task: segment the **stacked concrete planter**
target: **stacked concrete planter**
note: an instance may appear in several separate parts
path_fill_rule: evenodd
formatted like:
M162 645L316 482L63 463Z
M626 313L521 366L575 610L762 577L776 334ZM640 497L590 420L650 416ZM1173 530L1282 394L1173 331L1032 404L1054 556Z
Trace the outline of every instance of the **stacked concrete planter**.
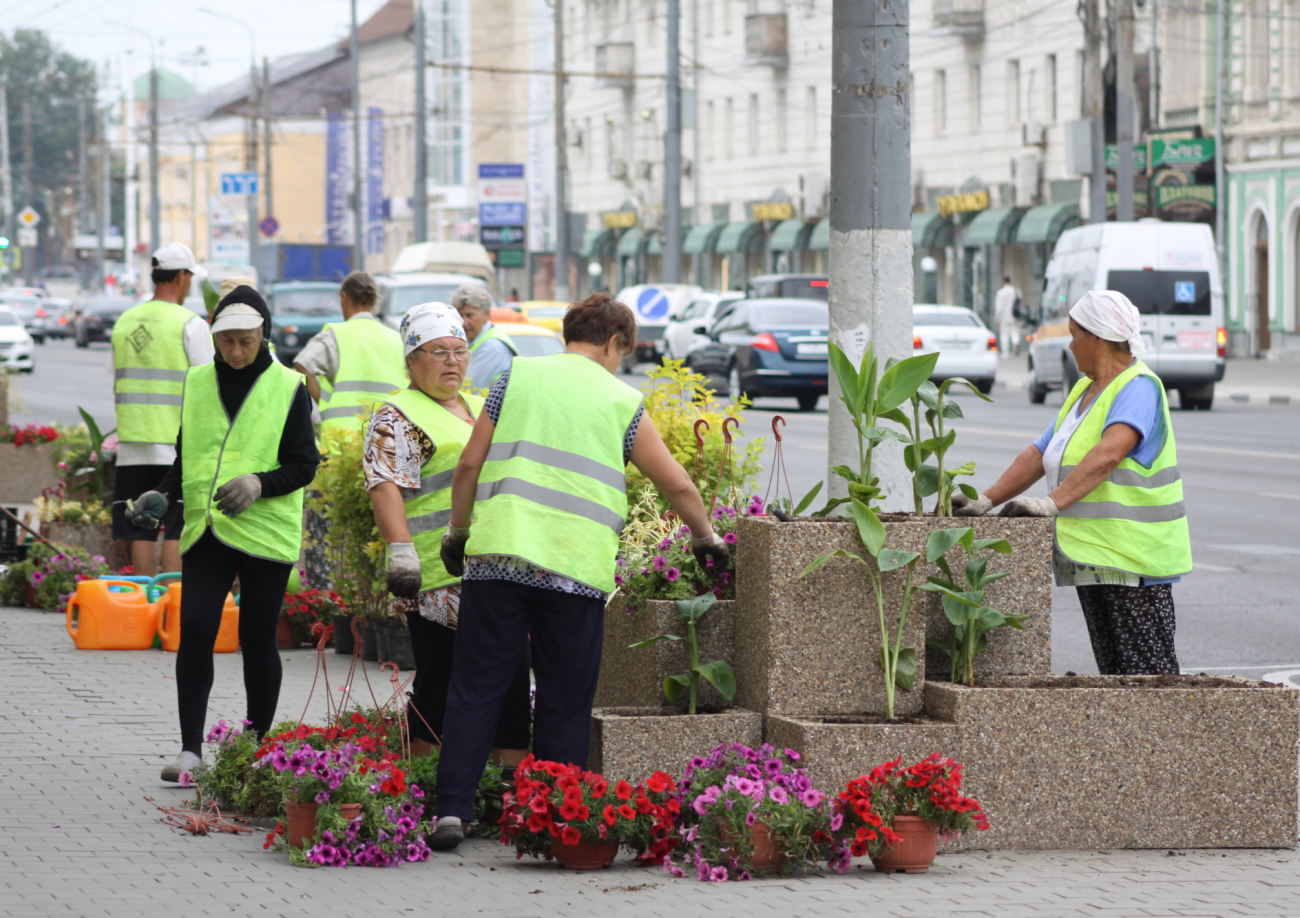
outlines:
M55 543L84 549L92 555L100 556L108 561L112 545L111 523L103 523L47 522L42 524L42 535Z
M737 708L729 708L717 713L688 715L675 708L658 707L596 709L593 714L588 768L612 779L621 778L633 783L646 779L657 770L680 776L693 757L705 754L715 746L726 743L740 743L752 747L760 746L763 735L763 719L758 713Z
M1300 691L1231 677L1133 676L1042 676L993 678L974 688L930 682L924 691L928 724L833 724L799 716L768 715L767 741L799 750L817 786L836 790L876 764L902 756L907 763L935 751L965 762L965 791L983 803L992 827L951 843L950 848L995 849L1062 849L1198 847L1294 847L1297 842L1297 753L1300 748Z
M54 489L58 487L59 477L54 460L53 445L48 443L16 445L10 443L0 443L0 504L29 504L42 495L44 488Z

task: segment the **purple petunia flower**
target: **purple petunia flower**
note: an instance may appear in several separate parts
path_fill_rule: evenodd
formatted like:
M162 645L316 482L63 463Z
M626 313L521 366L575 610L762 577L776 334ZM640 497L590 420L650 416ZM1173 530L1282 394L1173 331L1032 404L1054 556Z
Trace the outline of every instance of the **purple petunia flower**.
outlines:
M723 541L729 545L734 545L737 541L737 534L729 532L723 535Z
M195 785L191 773L187 771L181 771L178 777L178 784L184 788L189 788Z
M685 876L684 871L679 867L672 863L671 856L665 855L663 859L663 872L677 878L681 878Z
M752 826L755 824L756 820L755 814L752 812L747 813L745 818L745 822L747 826Z
M778 759L770 758L764 764L764 770L770 775L776 775L781 774L785 766Z
M788 793L781 787L775 785L769 789L768 794L769 798L774 802L778 804L784 804L788 802Z
M675 567L670 567L664 573L665 578L671 582L676 582L680 579L681 573L679 569Z
M658 555L654 558L652 563L654 570L662 572L667 565L667 559L662 555Z
M720 883L728 880L728 870L723 866L718 866L709 871L708 881Z
M799 800L808 808L815 808L821 804L824 795L819 791L814 788L810 788L799 795Z
M831 818L830 827L832 832L838 832L843 825L844 817L842 813L837 813Z

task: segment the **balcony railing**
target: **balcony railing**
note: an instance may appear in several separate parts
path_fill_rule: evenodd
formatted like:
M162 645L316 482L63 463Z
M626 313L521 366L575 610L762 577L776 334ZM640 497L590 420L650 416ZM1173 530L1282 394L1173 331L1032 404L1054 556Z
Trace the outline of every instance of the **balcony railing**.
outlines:
M634 81L634 45L629 42L599 44L595 48L595 58L596 84L597 88L615 88L630 89Z
M745 64L749 66L768 66L785 69L788 65L788 35L787 14L784 12L747 15L745 19Z
M934 0L933 9L935 30L943 34L960 36L968 41L982 40L985 31L984 0Z

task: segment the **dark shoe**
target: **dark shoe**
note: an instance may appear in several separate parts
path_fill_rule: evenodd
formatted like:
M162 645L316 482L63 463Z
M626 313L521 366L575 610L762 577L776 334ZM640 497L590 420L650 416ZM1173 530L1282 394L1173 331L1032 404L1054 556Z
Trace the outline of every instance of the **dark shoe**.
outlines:
M430 849L437 851L452 851L465 839L461 818L448 816L439 818L434 833L428 838L427 843Z

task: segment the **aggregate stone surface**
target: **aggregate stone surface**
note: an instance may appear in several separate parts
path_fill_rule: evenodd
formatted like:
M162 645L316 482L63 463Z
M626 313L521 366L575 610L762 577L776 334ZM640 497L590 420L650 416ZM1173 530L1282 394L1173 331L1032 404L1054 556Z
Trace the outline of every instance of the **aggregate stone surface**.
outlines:
M634 783L646 779L657 770L680 775L693 757L701 755L720 744L739 743L755 748L761 744L763 732L762 716L755 712L733 707L714 713L699 713L692 716L668 707L596 708L593 714L589 767L611 778L622 778Z
M160 784L158 769L178 752L172 657L159 651L99 652L74 650L59 616L26 609L0 609L0 690L8 702L0 714L0 917L89 916L116 918L237 915L320 916L420 914L517 918L536 916L743 916L864 915L881 916L968 915L1045 918L1084 916L1281 916L1300 909L1300 853L1292 850L1021 852L943 853L927 875L885 877L856 865L850 872L717 885L671 879L658 870L634 868L625 858L597 874L572 874L544 862L516 861L512 851L486 840L472 840L425 863L384 870L292 868L284 857L263 850L258 836L189 837L160 825L143 795L173 806L190 793ZM208 722L242 716L241 657L219 654ZM279 716L298 716L312 683L314 655L306 650L283 652L285 675ZM346 668L331 654L330 681L337 686ZM320 685L307 716L318 719L324 709Z

